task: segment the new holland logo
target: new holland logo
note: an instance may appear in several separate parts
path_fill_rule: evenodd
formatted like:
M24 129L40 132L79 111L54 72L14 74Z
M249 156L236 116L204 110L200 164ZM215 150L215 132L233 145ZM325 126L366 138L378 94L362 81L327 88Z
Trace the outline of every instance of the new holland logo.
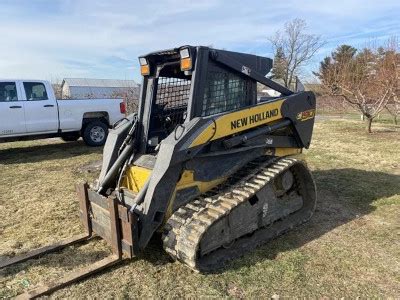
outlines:
M270 110L259 113L245 117L232 121L231 122L231 130L238 128L244 127L251 124L257 123L264 120L277 116L279 113L279 109L273 109L271 110Z
M311 119L315 117L315 109L311 109L309 110L308 110L298 113L296 117L298 121L305 121Z

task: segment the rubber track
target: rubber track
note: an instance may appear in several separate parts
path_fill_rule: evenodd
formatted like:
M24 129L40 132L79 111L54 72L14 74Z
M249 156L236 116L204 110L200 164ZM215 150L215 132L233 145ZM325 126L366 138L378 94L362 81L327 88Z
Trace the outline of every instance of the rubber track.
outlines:
M237 206L245 202L277 176L296 164L301 162L293 158L283 158L276 160L260 160L251 162L245 167L237 172L232 179L216 189L212 190L207 194L197 198L177 210L170 218L165 226L163 237L163 243L165 251L176 260L183 262L196 271L210 271L210 265L202 266L198 259L198 250L202 237L209 227L221 218L227 215ZM260 241L256 240L249 248L253 248L265 242L262 238ZM286 229L276 233L276 235L268 238L268 240L299 224L293 224ZM231 259L228 255L222 255L224 262L237 257L239 255L234 255ZM247 249L243 249L239 256L243 255L248 252ZM221 261L215 261L215 265L221 266ZM262 227L255 231L261 231L267 227ZM236 183L232 183L236 178Z

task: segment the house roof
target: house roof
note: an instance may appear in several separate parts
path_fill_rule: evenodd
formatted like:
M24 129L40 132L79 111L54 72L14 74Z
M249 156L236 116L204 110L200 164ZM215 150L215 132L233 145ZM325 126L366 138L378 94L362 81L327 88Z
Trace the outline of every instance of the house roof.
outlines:
M133 80L125 80L107 79L103 79L81 78L64 78L63 82L62 83L62 87L66 82L70 87L72 86L85 87L113 87L117 88L134 87L138 87L138 84Z

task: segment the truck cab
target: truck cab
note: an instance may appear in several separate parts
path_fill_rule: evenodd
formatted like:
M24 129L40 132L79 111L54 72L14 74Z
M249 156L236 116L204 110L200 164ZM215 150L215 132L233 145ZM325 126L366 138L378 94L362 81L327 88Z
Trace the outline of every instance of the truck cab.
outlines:
M82 136L85 142L91 146L100 146L104 144L108 133L108 129L113 124L125 116L125 104L123 99L58 100L57 101L50 82L41 80L0 80L0 141L7 141L23 139L54 137L58 136L67 141L73 141Z
M53 90L47 82L42 82L23 80L25 81L18 80L14 81L0 81L0 115L2 121L0 127L1 128L0 135L23 135L31 133L43 134L57 132L59 128L57 103L55 103L55 98Z

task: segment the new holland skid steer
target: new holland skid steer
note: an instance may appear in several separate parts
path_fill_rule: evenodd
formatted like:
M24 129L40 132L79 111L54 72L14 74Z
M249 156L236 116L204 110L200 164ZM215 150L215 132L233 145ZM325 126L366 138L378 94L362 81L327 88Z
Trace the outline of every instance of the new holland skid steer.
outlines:
M310 146L315 116L315 97L312 92L292 91L265 77L272 67L272 60L264 57L202 47L185 46L151 53L139 58L141 73L143 77L138 112L120 121L110 131L104 148L102 169L98 179L93 185L83 184L78 187L82 220L87 233L12 259L2 264L3 267L85 240L95 234L106 240L112 247L114 255L30 292L24 296L34 297L54 290L119 261L124 257L132 257L145 250L151 238L155 235L162 239L164 249L173 258L200 272L210 271L306 221L312 216L316 203L315 185L310 172L303 162L291 157ZM281 96L257 98L257 85L277 91Z

